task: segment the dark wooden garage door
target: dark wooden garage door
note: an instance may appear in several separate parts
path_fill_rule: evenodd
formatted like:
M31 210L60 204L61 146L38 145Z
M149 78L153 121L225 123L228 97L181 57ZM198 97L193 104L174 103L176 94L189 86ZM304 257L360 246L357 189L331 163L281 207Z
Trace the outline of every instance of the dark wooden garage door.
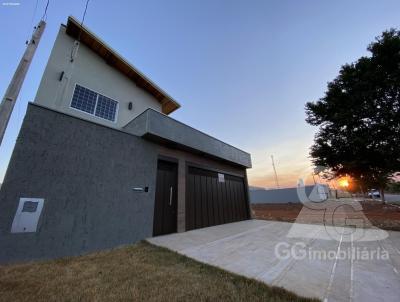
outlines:
M249 219L249 210L247 200L245 184L243 178L226 174L220 175L216 172L192 167L188 168L186 195L186 229L189 230L238 221Z

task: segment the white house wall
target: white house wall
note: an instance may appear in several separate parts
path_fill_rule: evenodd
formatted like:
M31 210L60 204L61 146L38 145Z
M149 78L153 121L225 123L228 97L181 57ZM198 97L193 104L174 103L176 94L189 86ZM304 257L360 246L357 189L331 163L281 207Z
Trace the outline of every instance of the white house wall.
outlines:
M84 45L80 44L75 59L71 63L71 52L73 52L75 40L66 34L66 28L62 24L54 45L39 87L35 100L36 103L85 119L101 124L117 128L121 128L134 118L147 109L150 108L161 112L161 105L154 97L144 90L136 86L134 82L110 66L100 57ZM115 122L109 121L72 108L70 106L73 94L74 88L77 84L113 99L119 103ZM130 101L133 105L132 110L127 109ZM63 71L64 75L60 82L60 77Z

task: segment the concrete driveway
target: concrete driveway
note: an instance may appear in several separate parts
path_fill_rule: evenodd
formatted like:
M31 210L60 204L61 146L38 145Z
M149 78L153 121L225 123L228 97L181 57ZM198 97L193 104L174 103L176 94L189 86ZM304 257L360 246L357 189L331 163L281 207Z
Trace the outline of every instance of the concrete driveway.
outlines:
M270 221L250 220L147 239L153 244L165 247L205 263L213 265L235 273L260 280L270 285L281 286L302 296L313 297L328 301L400 301L400 232L388 232L376 229L364 229L357 233L353 228L337 228L333 227Z

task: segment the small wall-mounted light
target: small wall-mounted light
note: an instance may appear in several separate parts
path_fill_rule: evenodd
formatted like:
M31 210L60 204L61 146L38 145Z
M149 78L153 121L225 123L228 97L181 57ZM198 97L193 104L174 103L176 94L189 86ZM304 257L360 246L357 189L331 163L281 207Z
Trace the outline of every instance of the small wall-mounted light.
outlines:
M134 103L130 102L128 104L128 109L131 110L132 110L133 106L133 104Z
M148 192L148 187L135 187L131 189L135 192L141 193L142 192Z

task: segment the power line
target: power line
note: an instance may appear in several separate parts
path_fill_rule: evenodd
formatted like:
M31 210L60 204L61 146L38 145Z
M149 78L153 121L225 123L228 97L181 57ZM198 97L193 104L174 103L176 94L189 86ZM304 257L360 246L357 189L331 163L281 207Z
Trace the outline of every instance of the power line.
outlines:
M35 6L31 21L31 26L32 26L34 19L34 18L36 15L37 10L38 6L38 4L39 0L36 0Z
M71 63L74 62L76 56L79 48L81 36L82 34L82 29L85 18L87 12L89 1L90 0L87 0L85 6L84 12L83 13L82 20L80 24L80 30L78 36L79 37L75 40L73 45L71 49L70 60ZM72 68L71 71L72 73Z
M84 23L85 18L87 11L88 5L90 0L87 0L86 2L84 11L81 23L80 26L81 24L80 28L81 26L80 32L78 37L78 41L80 41L81 36L82 32L82 27Z
M86 3L82 19L81 23L81 27L83 25L85 18L88 6L90 0L87 0Z
M36 0L36 1L33 13L31 19L31 20L28 31L27 32L27 36L26 43L24 44L28 44L29 42L30 35L33 33L34 29L31 31L32 27L33 29L33 24L36 14L39 0Z
M275 176L276 185L278 189L280 188L278 180L278 178L275 165L273 155L271 155L272 164Z
M42 17L41 20L45 20L46 17L47 19L47 12L49 4L49 1L51 0L47 0L47 3Z

